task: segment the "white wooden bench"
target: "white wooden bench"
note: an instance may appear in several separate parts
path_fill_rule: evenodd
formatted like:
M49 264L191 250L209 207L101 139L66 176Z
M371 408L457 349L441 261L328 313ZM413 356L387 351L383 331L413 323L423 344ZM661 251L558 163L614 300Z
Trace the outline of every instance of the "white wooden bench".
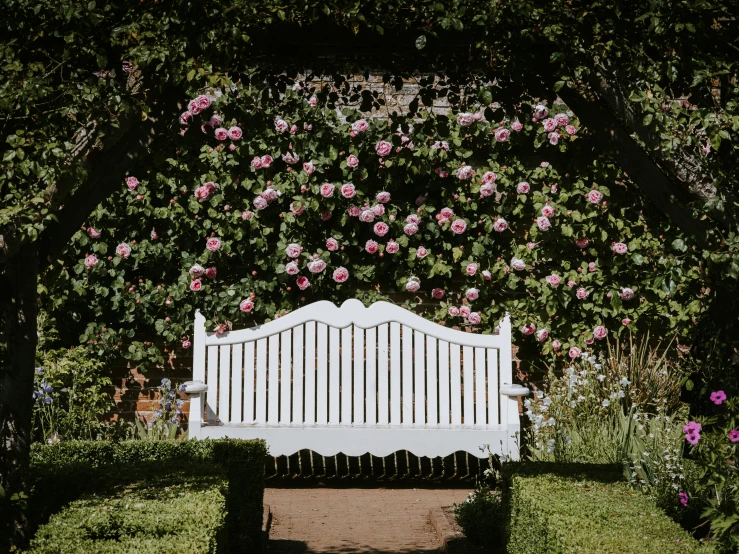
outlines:
M316 302L264 325L220 334L206 333L204 316L196 314L194 336L194 380L185 387L191 395L189 436L195 438L264 438L272 456L290 455L306 448L326 457L340 452L353 457L367 453L382 457L405 449L417 456L446 456L460 450L482 458L481 446L488 443L492 451L518 459L517 433L520 429L517 396L528 394L528 389L512 384L511 326L508 314L502 321L498 335L475 334L446 328L390 303L378 302L367 308L358 300L348 300L338 307L327 301Z

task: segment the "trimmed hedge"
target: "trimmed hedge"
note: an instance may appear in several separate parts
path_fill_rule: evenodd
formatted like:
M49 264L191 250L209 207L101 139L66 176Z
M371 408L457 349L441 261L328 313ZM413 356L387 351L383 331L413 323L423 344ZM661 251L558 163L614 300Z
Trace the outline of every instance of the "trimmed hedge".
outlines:
M226 497L227 482L218 468L209 476L201 466L193 472L187 470L154 477L138 477L132 472L128 479L119 473L107 475L106 483L97 483L96 491L85 494L51 517L48 523L40 527L31 543L28 554L60 554L86 552L101 554L161 554L165 552L186 552L194 554L210 554L226 551Z
M593 552L613 554L643 552L652 554L707 553L711 549L701 545L643 494L636 492L624 481L619 466L597 466L530 463L532 464L512 464L504 470L505 496L508 509L508 554L563 554Z
M79 496L96 476L114 469L164 475L185 466L200 468L207 473L213 469L220 469L228 483L225 499L226 519L229 553L254 552L261 550L261 535L263 512L264 478L264 460L268 450L263 440L249 441L230 439L196 441L130 441L118 442L96 441L77 441L61 442L50 446L34 445L31 454L31 465L35 483L30 500L37 523L42 523L65 504Z

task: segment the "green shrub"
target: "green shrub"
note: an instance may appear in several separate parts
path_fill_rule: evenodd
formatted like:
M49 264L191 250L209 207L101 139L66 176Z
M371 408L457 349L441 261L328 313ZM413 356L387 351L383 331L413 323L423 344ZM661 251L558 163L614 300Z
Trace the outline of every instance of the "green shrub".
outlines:
M561 554L589 552L630 554L640 552L651 554L709 552L708 547L702 546L666 515L646 496L634 490L622 480L620 466L580 466L576 464L538 464L514 464L504 469L506 488L504 496L509 511L508 526L508 554Z
M41 522L52 513L77 496L94 482L95 477L114 469L134 470L165 475L184 466L199 466L207 470L214 468L222 470L228 483L226 501L226 527L228 531L229 552L258 552L261 539L264 481L264 459L268 451L263 440L250 441L222 439L197 441L127 441L117 442L91 441L69 441L47 446L33 445L31 456L32 471L35 481L30 501L37 522Z
M466 501L454 507L455 519L467 538L476 543L485 545L502 544L505 531L505 513L500 494L490 490L491 489L483 484L475 489Z
M160 554L164 552L211 553L226 551L226 499L224 495L227 485L218 467L209 471L200 466L194 470L186 470L170 473L165 476L134 476L134 472L106 474L95 480L94 492L87 493L50 518L49 522L40 527L31 543L29 554L62 554L84 552L100 554L123 554L135 552L139 554Z

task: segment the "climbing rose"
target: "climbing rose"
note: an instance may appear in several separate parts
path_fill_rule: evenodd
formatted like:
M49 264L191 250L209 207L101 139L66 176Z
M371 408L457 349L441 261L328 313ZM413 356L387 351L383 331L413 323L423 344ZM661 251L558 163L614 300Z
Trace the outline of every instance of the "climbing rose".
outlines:
M260 169L262 166L262 162L260 158L261 157L256 156L252 159L251 163L251 167L255 169Z
M530 190L530 186L528 182L519 182L517 186L517 193L520 194L527 194Z
M138 187L139 183L138 179L136 177L130 176L125 179L128 190L132 191L136 189Z
M419 229L417 225L413 223L409 223L404 226L404 233L409 236L412 236L417 233Z
M333 184L327 183L320 186L320 193L324 198L328 198L332 196L336 187Z
M201 110L196 100L193 100L188 103L188 112L194 115L200 114Z
M254 304L252 300L248 299L243 299L240 303L239 307L241 311L246 312L251 312L254 308Z
M339 248L338 242L335 238L331 237L331 238L327 239L326 244L327 249L330 251L337 251Z
M313 107L317 106L318 102L317 98L314 94L309 100L308 102L311 107Z
M201 202L205 201L208 197L210 193L209 192L204 186L201 186L196 189L194 193L195 197Z
M626 287L621 287L621 292L619 292L619 297L624 300L627 301L633 299L634 295L634 290L630 288Z
M296 283L298 287L300 290L304 290L310 286L310 281L304 276L302 276L297 279Z
M521 330L524 335L529 335L533 334L536 330L535 324L531 323L530 324L526 324L522 326Z
M608 331L607 330L604 326L600 325L594 328L593 332L594 338L601 340L602 339L606 337Z
M206 268L205 273L206 277L210 279L214 279L216 276L217 271L215 267L211 267L207 269Z
M621 321L624 326L628 326L631 322L632 321L629 317L622 319L622 321Z
M378 204L372 207L372 211L375 216L380 217L385 214L385 208L382 204Z
M347 157L347 166L351 168L355 168L359 165L359 161L357 157L353 154Z
M101 233L97 231L92 227L88 227L87 231L90 237L95 239L100 238L101 234Z
M428 254L428 252L424 246L419 246L416 253L417 257L421 259L425 258Z
M380 157L384 157L391 153L392 149L391 143L385 141L381 141L376 144L376 152Z
M581 300L582 300L586 299L589 295L589 291L582 287L581 287L577 289L576 293L576 297Z
M536 221L539 229L543 231L547 231L551 228L551 224L550 220L546 217L545 216L541 216L536 219Z
M296 258L300 255L301 249L299 245L294 243L290 243L286 248L285 252L288 257L292 258Z
M198 107L201 111L206 109L210 107L211 103L211 101L209 97L205 95L200 95L195 98L194 102L196 102Z
M282 119L276 116L274 124L275 125L275 129L278 133L282 133L288 130L289 126L287 122Z
M269 155L265 155L261 157L261 163L263 168L268 168L270 167L272 162L273 162L273 158Z
M200 279L195 279L191 281L190 286L190 290L195 292L200 291L202 287L202 283Z
M503 218L499 218L494 222L493 226L493 230L497 232L501 232L505 231L508 227L507 221Z
M434 288L432 291L432 297L435 299L439 300L443 298L444 296L444 290L440 288Z
M388 192L383 191L383 192L378 193L376 197L377 202L382 203L387 203L390 201L390 197L391 197L390 193Z
M399 243L396 242L391 240L387 243L385 251L389 253L389 254L393 254L398 252L399 250Z
M221 246L221 241L217 238L213 237L206 240L206 247L209 251L214 252L218 251L219 250Z
M303 205L297 206L295 201L290 204L290 211L295 215L301 215L305 210L305 206Z
M460 311L458 307L454 306L450 306L448 310L449 315L453 317L456 317L460 315Z
M208 125L214 128L222 124L223 120L221 116L217 114L213 114L210 118L207 125Z
M568 125L569 121L568 116L563 113L559 113L554 116L554 119L556 123L556 125L562 127Z
M338 283L342 283L346 281L349 277L349 273L347 269L343 267L338 267L333 273L333 277L334 281Z
M577 131L575 127L571 125L567 125L565 129L566 133L570 136L575 135Z
M484 173L482 177L482 183L489 184L491 184L495 182L497 177L496 174L491 171L487 171L489 172Z
M467 317L469 323L473 325L477 325L481 323L481 317L479 312L471 312Z
M344 184L341 188L341 192L343 197L349 199L349 198L353 198L356 194L355 186L352 184Z
M575 359L579 358L581 354L581 350L577 347L571 347L569 351L569 357L574 360Z
M475 288L470 288L465 292L465 296L470 300L475 300L479 298L479 290Z
M484 280L491 280L492 276L489 270L483 270L482 273Z
M300 270L298 265L296 261L291 261L285 265L285 269L288 275L295 275L299 273Z
M253 201L253 205L256 210L261 210L267 207L268 203L263 197L259 196Z
M84 263L87 269L89 269L96 265L98 262L98 258L93 254L85 257Z
M557 340L553 340L555 341L552 341L552 348L556 351L560 350L561 346L561 342Z
M513 257L510 264L513 269L517 271L521 271L525 269L525 262L521 259L520 259Z
M541 209L541 213L543 216L548 218L553 216L554 214L554 207L553 209L550 205L546 205Z
M415 292L419 290L420 288L420 282L414 278L411 278L406 284L406 289L410 292Z
M587 238L582 238L580 239L576 239L575 242L576 246L580 247L578 248L583 248L587 247L589 243L589 239Z
M560 137L561 135L557 132L556 131L548 134L549 143L553 145L557 145Z
M456 234L461 234L465 232L467 227L467 225L465 221L461 219L456 219L451 225L451 230Z
M473 173L473 170L471 166L464 165L459 168L456 173L457 178L464 180L470 179Z
M457 117L457 122L460 126L465 127L471 125L475 122L475 118L473 114L467 113L460 113Z
M373 254L377 252L379 247L378 243L376 241L372 240L368 240L365 245L365 249L368 253Z
M548 113L548 109L545 106L541 105L537 105L534 109L534 115L533 113L534 120L542 119L543 118L547 117Z
M473 276L477 273L478 267L479 266L475 263L469 263L466 267L466 272L469 276Z
M592 190L588 192L587 197L590 203L596 204L600 202L602 200L602 196L603 196L599 191L595 190Z
M547 339L549 335L548 330L545 329L541 329L536 332L536 337L539 342L543 342Z
M612 247L613 252L617 254L621 255L626 253L628 249L626 244L620 242L616 243L615 243Z
M129 257L131 253L131 249L129 245L125 243L120 243L116 248L116 254L124 258L128 258Z
M490 197L495 191L495 187L493 184L487 183L486 184L482 184L480 188L480 193L482 197Z
M191 341L187 340L183 340L181 343L182 348L185 349L189 349L191 346Z
M381 237L385 235L389 231L389 227L386 223L382 222L377 222L374 226L373 230L376 235Z
M249 220L253 218L254 214L254 213L249 210L246 210L242 212L241 216L242 220Z
M319 259L315 259L307 264L308 270L312 273L321 273L326 268L326 264L323 260Z
M282 155L281 158L284 162L288 164L293 165L299 162L299 156L292 152L286 152L288 153Z
M354 122L351 127L352 131L356 133L364 133L370 128L368 123L365 119L361 119Z
M576 282L572 280L568 280L567 285L567 286L571 288L575 286L577 284Z
M557 126L555 120L551 118L547 118L542 122L544 130L548 133L555 131L555 130Z
M710 396L710 400L716 405L720 405L726 400L727 396L725 392L723 390L719 390L719 391L712 392Z
M355 206L350 206L347 211L348 214L353 217L358 217L361 213L361 211L359 207Z
M590 272L594 272L596 270L596 266L595 262L590 262L588 265L588 269Z
M510 137L510 131L504 128L500 128L495 131L495 137L498 142L503 142L507 141Z
M311 160L307 162L303 163L303 168L305 172L309 175L310 175L315 171L315 167Z
M198 264L194 264L190 269L188 274L193 275L199 277L203 275L205 271L203 267Z
M215 138L220 141L225 141L228 137L228 130L224 128L220 127L215 129L214 134Z
M179 120L180 124L183 125L187 125L193 114L189 111L185 111L180 115Z
M359 216L360 221L364 222L365 223L370 223L374 221L374 214L371 208L366 208L361 211L361 212Z
M243 134L241 129L237 126L232 126L228 131L228 137L232 140L239 140L242 138Z
M413 225L418 225L421 223L421 219L418 215L414 214L411 214L406 217L406 223L415 224Z
M556 274L552 274L546 277L546 279L547 283L551 285L553 288L557 288L560 285L561 281L561 277Z
M518 132L522 130L523 128L523 124L518 120L516 120L512 122L511 127L514 131Z
M461 316L465 318L469 316L471 312L471 308L468 306L461 306L459 310Z
M211 194L217 189L217 185L213 182L207 182L203 185L206 190L207 190L209 194Z

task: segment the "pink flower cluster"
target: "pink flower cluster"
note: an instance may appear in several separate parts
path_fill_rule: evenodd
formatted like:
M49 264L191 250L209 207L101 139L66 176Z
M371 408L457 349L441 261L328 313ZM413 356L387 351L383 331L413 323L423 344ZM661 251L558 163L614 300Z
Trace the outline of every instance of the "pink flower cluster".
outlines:
M197 188L194 193L199 202L203 202L217 189L217 185L213 182L208 182L203 185Z
M683 426L683 430L686 434L685 439L690 445L695 445L699 442L701 437L700 432L702 427L700 423L694 421L690 421L690 422Z
M273 158L269 155L264 155L260 157L255 155L251 162L251 167L255 169L269 168L273 162Z

